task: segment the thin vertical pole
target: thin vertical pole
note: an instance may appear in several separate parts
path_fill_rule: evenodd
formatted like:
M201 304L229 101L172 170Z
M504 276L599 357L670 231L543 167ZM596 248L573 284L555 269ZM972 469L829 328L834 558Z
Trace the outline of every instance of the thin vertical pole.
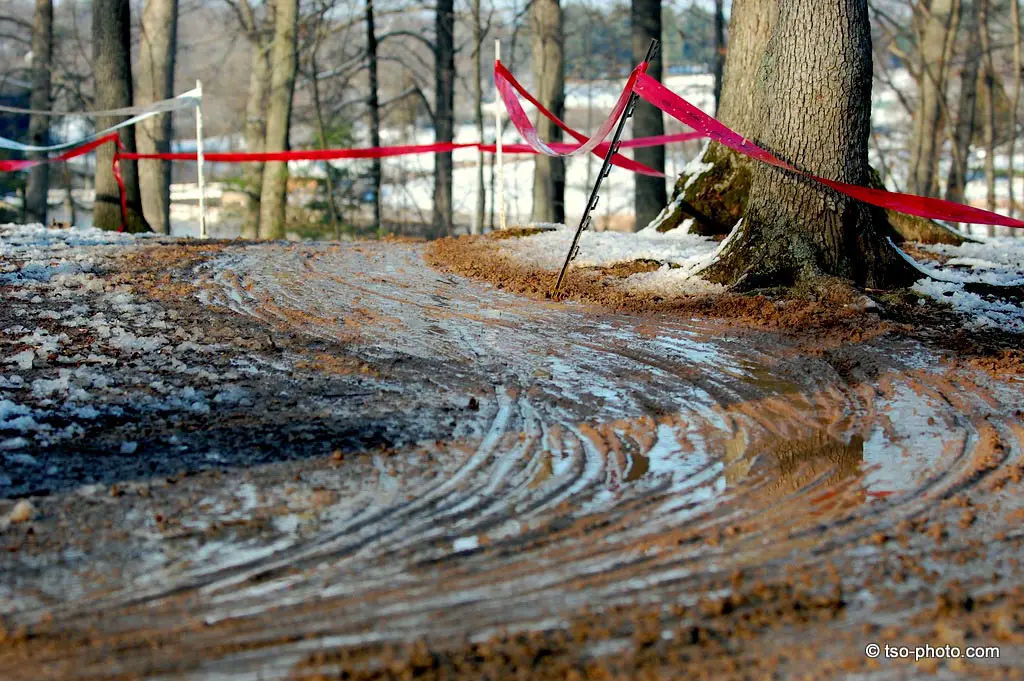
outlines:
M498 173L497 200L499 208L499 229L504 230L507 228L504 195L505 177L504 179L503 164L502 125L501 114L502 104L499 97L496 92L495 101L496 143L496 150ZM501 56L500 40L495 40L495 63L500 62Z
M633 114L638 95L634 91L630 96L626 107L620 118L610 143L601 168L598 174L589 199L551 294L554 298L560 289L570 264L577 254L579 249L579 243L582 233L589 228L591 221L591 213L596 208L599 197L599 192L602 182L610 173L612 166L612 160L618 151L622 134L627 121ZM645 63L650 63L656 55L660 41L656 39L652 39L645 58Z
M208 239L204 171L204 154L202 120L202 111L201 107L202 99L202 84L200 80L196 80L196 87L198 94L198 98L195 111L196 117L197 163L199 194L200 220L200 239Z

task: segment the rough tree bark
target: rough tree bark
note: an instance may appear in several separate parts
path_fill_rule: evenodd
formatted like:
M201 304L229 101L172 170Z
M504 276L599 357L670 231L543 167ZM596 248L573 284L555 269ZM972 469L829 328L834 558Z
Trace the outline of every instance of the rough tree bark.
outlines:
M966 179L972 142L975 133L977 106L978 82L981 60L981 39L978 18L978 0L967 0L963 13L962 22L967 38L963 64L960 76L960 91L956 123L953 136L953 143L957 149L948 177L945 199L963 204L965 199Z
M661 0L632 0L631 13L633 62L638 63L644 59L652 39L662 40ZM668 201L665 179L635 174L635 210L636 218L635 229L642 229L657 217ZM633 137L663 135L665 130L662 111L642 100L636 105L633 122ZM665 149L662 145L634 150L634 156L637 161L661 172L665 171ZM663 61L659 54L648 69L648 73L658 81L662 81Z
M174 80L178 0L147 0L143 12L141 27L138 82L138 100L140 104L147 104L174 96ZM170 203L171 161L141 160L139 166L144 215L155 232L166 234L170 232ZM167 113L143 121L139 124L137 144L141 153L169 153L172 133L172 113Z
M867 0L838 0L826 4L816 0L789 0L779 4L779 13L755 84L758 142L799 167L823 177L864 186L869 182L868 148L872 81L871 40ZM805 284L813 287L824 277L839 277L870 288L888 288L913 282L915 272L886 241L887 220L884 213L788 172L762 164L753 168L749 198L742 222L715 263L704 272L709 280L743 289Z
M48 110L51 105L51 76L53 41L53 15L52 0L36 0L32 34L32 65L31 78L32 86L30 105L31 109ZM27 222L36 222L45 224L47 219L47 200L49 185L48 164L43 163L30 169L25 194L25 212ZM29 144L40 146L45 145L50 121L47 116L35 115L30 118L29 131ZM33 155L32 158L46 157Z
M698 160L686 168L676 182L670 203L657 219L659 232L675 229L688 218L696 218L690 227L690 232L708 235L728 233L743 214L749 189L751 161L716 143L711 143ZM757 133L753 94L755 74L763 58L777 13L778 0L733 0L729 26L729 45L724 67L723 84L716 117L732 129L754 139Z
M98 109L132 107L132 80L130 62L130 10L128 0L94 0L92 7L93 70L95 85L95 104ZM95 200L93 214L94 226L114 231L121 226L120 192L111 167L115 150L108 144L96 149ZM143 215L136 163L121 161L121 169L128 206L127 230L131 232L149 231L149 226ZM126 152L136 152L134 126L129 126L120 130L120 139ZM114 125L122 119L114 117L97 118L96 126L101 129Z
M949 54L958 21L959 0L926 0L919 3L915 9L915 20L919 25L918 56L918 103L914 116L909 185L911 193L927 196L936 196L938 192L937 170L939 154L942 146Z
M564 117L564 95L565 67L563 45L563 18L559 0L533 0L530 10L531 57L533 66L536 95L540 102L559 117ZM563 159L537 155L535 159L535 168L533 190L533 219L538 222L565 223L564 195L565 191L565 163ZM541 139L555 141L562 140L561 131L550 121L538 114L537 127Z
M271 72L265 144L265 152L287 151L293 97L297 66L297 36L298 0L278 0L276 4L274 38L270 61ZM267 162L264 167L260 200L259 234L267 238L280 239L286 236L286 215L288 168L285 162Z
M376 147L381 146L381 138L380 129L381 125L378 86L378 68L377 59L378 45L374 15L373 0L367 0L365 17L367 41L368 77L369 92L367 103L370 121L371 146ZM382 181L382 159L376 158L371 161L371 182L374 195L373 213L379 239L383 237L386 232L383 222L381 189Z
M438 0L435 21L436 30L435 57L435 139L437 143L451 142L454 137L454 89L455 85L454 0ZM438 233L448 235L453 234L453 159L451 151L435 155L433 224Z

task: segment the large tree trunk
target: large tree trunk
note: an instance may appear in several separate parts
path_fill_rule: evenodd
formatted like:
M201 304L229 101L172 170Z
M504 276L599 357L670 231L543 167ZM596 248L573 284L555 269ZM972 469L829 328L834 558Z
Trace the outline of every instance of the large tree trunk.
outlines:
M948 179L945 199L959 203L965 202L966 177L968 169L972 141L975 133L977 105L978 82L981 60L981 38L978 19L978 0L968 0L964 9L963 22L967 38L967 42L962 70L960 76L960 92L956 123L954 130L953 141L956 151Z
M633 0L631 7L632 41L633 62L638 63L644 59L652 39L662 41L661 0ZM635 174L635 197L636 229L643 228L656 218L667 202L667 193L664 179ZM633 127L634 137L664 135L664 123L661 110L645 102L638 102L635 109ZM661 146L635 149L634 156L637 161L661 172L665 171L665 148ZM662 80L662 60L659 55L649 67L648 73L658 81Z
M945 101L949 55L958 21L959 0L931 0L918 4L916 21L920 24L918 47L919 95L914 117L914 125L911 149L910 180L910 192L924 196L936 196L938 192L937 171L939 153L941 149L945 122Z
M147 0L143 11L138 82L138 99L140 104L147 104L172 97L174 93L174 75L176 52L177 0ZM170 234L170 203L171 161L141 160L139 168L144 214L154 231L164 234ZM172 113L167 113L142 121L139 125L138 146L141 153L169 153L172 133Z
M33 109L48 110L51 104L51 76L53 41L53 15L52 0L36 0L32 37L32 88L29 106ZM45 224L47 219L47 200L49 185L48 164L44 163L30 169L25 195L26 221ZM42 115L35 115L30 118L29 131L29 143L38 146L46 145L49 118ZM46 157L41 154L32 158Z
M728 233L744 212L749 191L751 161L716 143L711 143L698 162L689 166L677 179L670 203L658 218L658 231L673 230L689 218L696 218L691 224L690 232L711 235ZM757 136L757 121L753 95L755 74L763 58L778 10L778 0L733 0L729 26L729 45L725 62L722 91L718 106L717 118L733 129L750 138Z
M130 12L128 0L94 0L92 7L93 70L95 85L95 104L98 109L132 107L132 80L130 62ZM102 229L115 230L121 226L122 220L119 188L113 173L114 148L108 144L96 150L94 225ZM149 227L143 215L136 163L121 160L120 164L128 206L127 230L131 232L149 231ZM134 127L130 126L120 130L121 142L126 152L136 152ZM114 117L97 118L97 127L103 129L114 125L122 119Z
M276 8L274 41L271 56L271 83L268 98L267 131L265 145L265 152L288 151L288 144L292 104L297 67L297 34L298 0L278 0ZM259 228L261 236L272 239L283 239L286 235L286 221L288 166L286 162L274 161L265 164L262 181Z
M869 183L868 147L872 80L870 27L866 0L838 0L826 4L816 0L790 0L779 4L779 14L756 81L758 142L795 165L822 177L863 186ZM913 270L885 240L886 220L883 212L827 189L809 179L763 164L753 167L750 194L742 222L716 262L704 274L709 280L748 289L814 283L822 277L840 277L871 288L887 288L913 281Z
M454 13L453 0L438 0L436 12L435 82L435 138L438 143L452 142L454 136L454 94L455 80L454 39ZM453 160L451 151L435 155L433 225L439 234L449 235L453 234Z
M530 11L530 28L532 56L536 95L541 103L559 117L564 117L564 92L565 70L563 46L563 18L559 0L533 0ZM533 191L533 219L538 222L565 223L564 195L565 191L565 163L563 159L538 154L535 158L535 167ZM542 116L538 116L537 127L541 139L555 141L562 140L561 132L555 124Z
M378 148L381 144L380 126L381 127L378 89L377 42L374 14L373 0L367 0L365 17L367 36L369 94L367 103L370 119L371 146ZM374 194L374 221L379 237L383 237L385 233L382 215L382 199L381 195L382 173L382 166L381 159L376 158L371 161L371 181Z
M270 75L269 56L269 45L265 45L258 34L254 34L251 44L252 51L250 77L246 110L245 135L247 152L263 153L266 141L266 101ZM245 215L242 231L243 238L254 239L260 238L259 221L264 162L251 162L243 165L243 179L246 198Z

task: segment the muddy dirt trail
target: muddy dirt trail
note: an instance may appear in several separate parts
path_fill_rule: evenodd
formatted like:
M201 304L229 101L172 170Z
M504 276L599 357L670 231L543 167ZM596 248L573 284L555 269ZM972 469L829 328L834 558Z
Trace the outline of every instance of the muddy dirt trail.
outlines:
M1022 384L1019 378L991 376L906 340L885 336L860 345L826 340L810 354L782 335L660 315L629 316L576 305L534 302L425 266L422 245L392 243L348 246L231 246L193 270L202 304L267 329L271 336L309 338L346 353L304 359L328 374L340 359L361 365L361 389L318 397L316 411L289 413L292 421L342 422L381 412L381 445L336 446L324 435L323 456L220 469L215 476L182 477L158 492L176 503L178 532L152 532L151 498L126 493L93 504L126 528L73 557L58 545L34 554L10 554L1 565L11 583L0 638L0 677L13 679L556 678L679 678L681 674L729 678L818 678L850 672L860 678L909 678L941 671L945 678L1019 678L1024 664ZM863 653L869 644L999 647L999 659L872 660ZM263 417L257 403L249 409L255 428ZM79 494L61 490L50 503Z

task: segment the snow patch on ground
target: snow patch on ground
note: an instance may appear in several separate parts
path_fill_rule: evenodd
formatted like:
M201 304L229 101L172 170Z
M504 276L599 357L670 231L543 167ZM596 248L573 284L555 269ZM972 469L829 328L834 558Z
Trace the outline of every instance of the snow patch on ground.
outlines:
M704 266L717 250L718 243L706 237L688 234L682 228L661 233L650 227L637 233L602 232L586 231L581 236L578 255L572 264L577 267L605 267L642 260L652 260L663 264L657 271L632 275L625 280L623 285L643 291L668 295L716 291L722 288L692 276ZM575 231L562 226L555 230L517 239L504 240L499 246L505 254L527 268L554 270L560 268L571 243Z
M982 295L966 290L966 285L974 281L995 286L1024 286L1024 239L1009 237L984 238L980 243L968 243L958 246L940 244L922 246L923 250L951 258L940 266L936 263L918 264L918 269L929 276L915 283L914 290L937 301L948 304L965 316L968 325L975 328L990 328L1024 334L1024 308L1018 303L991 295Z

